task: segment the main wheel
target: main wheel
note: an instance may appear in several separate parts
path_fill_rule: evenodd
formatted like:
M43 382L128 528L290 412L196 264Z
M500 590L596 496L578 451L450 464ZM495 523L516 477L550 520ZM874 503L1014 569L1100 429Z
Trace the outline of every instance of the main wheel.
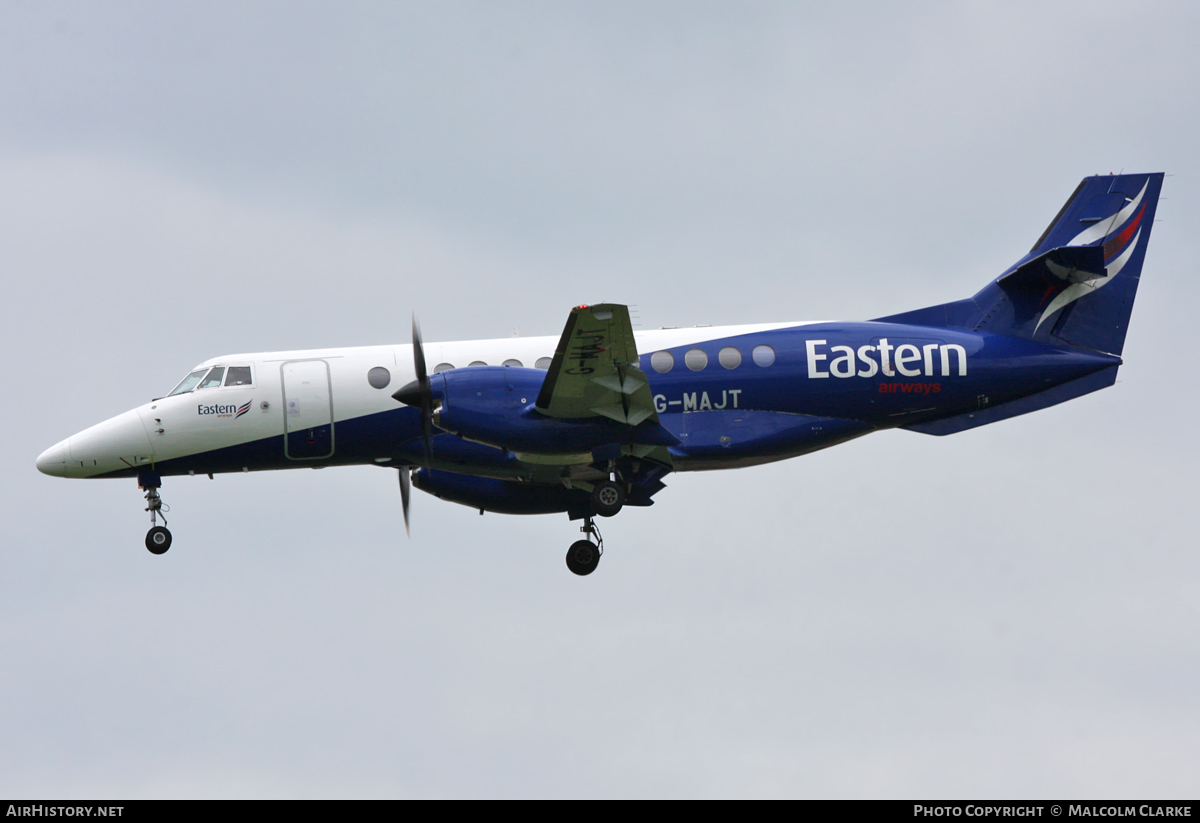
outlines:
M566 563L570 571L576 575L585 576L594 571L598 564L600 557L600 552L596 545L586 540L580 540L572 544L566 555Z
M160 555L164 553L170 548L172 541L172 536L167 528L159 526L155 526L148 531L145 541L146 548L153 554Z
M604 481L595 485L591 496L593 507L597 515L605 517L615 516L622 508L626 497L624 488L621 484L611 481Z

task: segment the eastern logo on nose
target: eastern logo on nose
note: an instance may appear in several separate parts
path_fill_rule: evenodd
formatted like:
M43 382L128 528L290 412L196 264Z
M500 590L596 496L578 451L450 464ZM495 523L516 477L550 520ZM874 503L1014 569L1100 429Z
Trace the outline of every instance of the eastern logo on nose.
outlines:
M235 419L239 418L247 413L252 406L253 398L240 406L215 404L211 405L197 404L198 415L203 416L213 415Z

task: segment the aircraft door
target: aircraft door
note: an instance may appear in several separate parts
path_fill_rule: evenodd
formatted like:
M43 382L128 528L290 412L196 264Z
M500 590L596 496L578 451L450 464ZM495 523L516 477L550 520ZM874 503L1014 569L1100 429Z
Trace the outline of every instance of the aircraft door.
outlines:
M329 367L324 360L287 361L281 367L281 380L283 389L285 425L284 455L290 460L310 460L331 457L334 451L334 419Z

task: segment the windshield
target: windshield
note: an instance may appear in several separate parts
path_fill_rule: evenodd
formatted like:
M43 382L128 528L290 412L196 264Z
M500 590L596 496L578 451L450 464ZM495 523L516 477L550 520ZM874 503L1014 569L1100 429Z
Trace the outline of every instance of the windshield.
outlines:
M191 373L179 384L176 387L168 396L172 396L185 393L192 391L209 369L201 369Z
M222 367L214 367L198 388L203 389L219 386L221 385L225 369Z

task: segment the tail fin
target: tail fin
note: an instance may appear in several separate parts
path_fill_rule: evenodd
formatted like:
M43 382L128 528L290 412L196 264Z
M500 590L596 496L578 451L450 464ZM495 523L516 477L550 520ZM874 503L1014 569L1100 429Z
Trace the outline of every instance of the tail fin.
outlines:
M1152 174L1098 176L1085 178L1026 256L970 299L877 319L884 321L963 328L1026 337L1052 343L1057 342L1121 355L1164 175Z

